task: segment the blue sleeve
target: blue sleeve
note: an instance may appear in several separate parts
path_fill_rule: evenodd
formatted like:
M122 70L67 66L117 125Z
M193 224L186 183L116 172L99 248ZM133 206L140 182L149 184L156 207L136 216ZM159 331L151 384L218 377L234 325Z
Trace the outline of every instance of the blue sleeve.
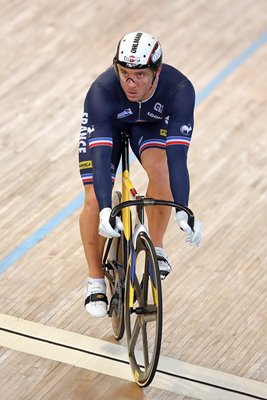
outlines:
M93 167L93 183L100 210L106 207L111 207L112 189L111 160L113 141L113 135L111 122L112 120L112 101L108 99L107 95L100 85L96 84L93 84L88 93L85 100L85 112L88 113L89 135L89 146L91 154Z
M193 86L189 80L186 79L180 83L177 91L173 98L170 116L168 126L168 134L166 142L166 147L171 189L173 197L176 202L186 206L188 205L190 188L190 183L187 165L187 155L193 130L194 120L195 92Z

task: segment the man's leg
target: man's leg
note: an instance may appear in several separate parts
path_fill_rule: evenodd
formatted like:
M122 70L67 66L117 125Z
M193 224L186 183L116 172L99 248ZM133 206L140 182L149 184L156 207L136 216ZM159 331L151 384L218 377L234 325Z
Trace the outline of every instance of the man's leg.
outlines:
M172 196L169 181L169 177L166 153L164 150L153 148L148 148L141 155L141 161L142 165L146 171L149 180L146 195L157 199L172 200ZM167 228L171 213L171 208L164 206L154 206L152 207L147 207L146 210L148 218L148 225L151 238L155 247L163 247L163 239Z
M85 197L84 206L82 211L80 215L80 231L84 249L85 254L88 266L88 275L92 278L103 278L104 274L102 268L102 257L105 240L103 237L98 234L99 218L99 209L93 186L94 185L85 185Z
M141 159L142 164L147 173L149 181L146 195L157 199L172 200L172 196L170 188L166 152L160 149L150 148L142 152ZM149 232L157 254L161 278L164 279L171 271L171 267L168 261L168 257L163 249L163 241L170 217L172 208L164 206L154 206L152 207L147 207L146 209L148 221Z
M106 290L102 266L102 256L105 240L105 239L98 234L99 216L99 209L94 190L93 185L87 185L85 188L85 200L83 209L80 216L80 231L88 267L88 284L86 294L85 306L87 311L92 315L96 317L104 317L107 313L107 305L105 301L100 300L103 293L105 296Z

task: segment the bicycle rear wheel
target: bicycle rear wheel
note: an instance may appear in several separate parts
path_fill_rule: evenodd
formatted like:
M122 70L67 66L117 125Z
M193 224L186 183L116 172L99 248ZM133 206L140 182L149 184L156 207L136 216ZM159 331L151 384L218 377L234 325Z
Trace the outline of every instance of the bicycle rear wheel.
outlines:
M122 255L122 237L112 239L112 244L108 255L109 271L109 275L113 278L108 280L108 285L110 293L110 301L109 314L111 318L112 324L113 334L116 340L119 340L123 337L125 329L124 320L124 284L125 274L123 266ZM113 207L121 202L122 194L118 191L116 191L113 196L112 203Z
M136 248L131 257L131 265L128 265L125 287L125 324L130 364L133 372L136 383L140 386L144 387L149 385L153 379L157 368L160 352L162 332L162 300L161 281L159 271L158 263L154 248L150 238L145 232L141 232L137 237Z

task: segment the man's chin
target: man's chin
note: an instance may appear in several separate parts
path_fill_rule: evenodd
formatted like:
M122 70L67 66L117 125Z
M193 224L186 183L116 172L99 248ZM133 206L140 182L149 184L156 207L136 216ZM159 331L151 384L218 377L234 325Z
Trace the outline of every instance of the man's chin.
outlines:
M137 94L133 94L127 93L126 95L129 101L133 101L134 102L139 101L139 96Z

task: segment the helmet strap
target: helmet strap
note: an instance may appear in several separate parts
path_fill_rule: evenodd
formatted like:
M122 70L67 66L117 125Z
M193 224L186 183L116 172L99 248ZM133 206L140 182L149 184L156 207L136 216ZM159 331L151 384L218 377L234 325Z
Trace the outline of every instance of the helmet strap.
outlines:
M116 62L113 62L113 65L118 79L120 80L119 75L119 70Z
M153 77L150 89L152 88L156 78L156 74L157 70L156 71L153 69L152 68L153 76Z

